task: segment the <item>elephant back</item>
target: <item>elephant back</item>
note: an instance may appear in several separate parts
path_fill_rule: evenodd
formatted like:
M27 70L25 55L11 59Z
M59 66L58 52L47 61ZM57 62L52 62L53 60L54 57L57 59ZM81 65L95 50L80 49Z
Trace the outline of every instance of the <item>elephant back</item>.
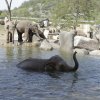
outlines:
M28 28L30 24L31 26L32 24L32 22L27 20L22 20L24 21L19 21L16 27L16 28L20 29L21 28Z

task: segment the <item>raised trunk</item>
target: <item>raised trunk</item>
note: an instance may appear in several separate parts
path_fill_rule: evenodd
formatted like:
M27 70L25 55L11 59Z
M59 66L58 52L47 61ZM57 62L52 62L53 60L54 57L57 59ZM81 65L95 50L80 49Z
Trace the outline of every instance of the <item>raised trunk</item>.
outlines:
M73 55L73 59L75 63L75 64L74 68L73 66L70 66L66 64L62 67L62 71L67 72L73 72L77 70L79 66L79 64L77 60L76 55L77 52L75 51Z
M77 62L76 53L78 52L75 51L73 55L73 59L75 63L75 65L73 69L72 70L72 71L76 71L78 69L79 65L78 60Z

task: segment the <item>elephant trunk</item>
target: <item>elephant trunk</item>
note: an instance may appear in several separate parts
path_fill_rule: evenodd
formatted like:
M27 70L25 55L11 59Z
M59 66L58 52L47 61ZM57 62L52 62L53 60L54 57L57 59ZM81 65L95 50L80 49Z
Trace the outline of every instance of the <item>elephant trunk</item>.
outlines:
M76 53L78 52L75 51L73 55L73 59L75 63L75 65L73 69L73 71L76 71L78 69L79 65L78 60L77 62Z

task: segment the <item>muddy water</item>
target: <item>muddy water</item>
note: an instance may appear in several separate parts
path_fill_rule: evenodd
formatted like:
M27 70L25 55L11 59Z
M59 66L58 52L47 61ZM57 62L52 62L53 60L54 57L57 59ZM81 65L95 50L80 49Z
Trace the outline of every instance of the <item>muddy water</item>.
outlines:
M77 55L80 66L79 69L76 73L58 73L54 74L42 73L33 72L35 73L24 71L16 67L16 64L21 61L27 58L31 57L44 58L48 58L52 56L53 55L57 54L63 57L67 62L67 55L62 55L64 54L56 50L50 51L42 51L38 49L35 48L25 47L24 48L20 47L13 48L7 47L9 48L0 48L0 100L100 100L100 57L81 56Z

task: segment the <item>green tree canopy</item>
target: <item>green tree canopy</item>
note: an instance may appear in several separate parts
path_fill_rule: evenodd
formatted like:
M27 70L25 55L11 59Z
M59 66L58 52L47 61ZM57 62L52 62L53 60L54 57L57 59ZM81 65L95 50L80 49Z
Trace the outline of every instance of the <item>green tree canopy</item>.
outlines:
M53 19L56 21L57 19L57 22L63 23L64 26L71 26L71 25L75 27L76 27L79 22L83 20L93 20L95 19L96 9L95 10L96 2L93 0L62 0L62 1L57 3L56 7L54 7L54 9L52 11L53 15Z

